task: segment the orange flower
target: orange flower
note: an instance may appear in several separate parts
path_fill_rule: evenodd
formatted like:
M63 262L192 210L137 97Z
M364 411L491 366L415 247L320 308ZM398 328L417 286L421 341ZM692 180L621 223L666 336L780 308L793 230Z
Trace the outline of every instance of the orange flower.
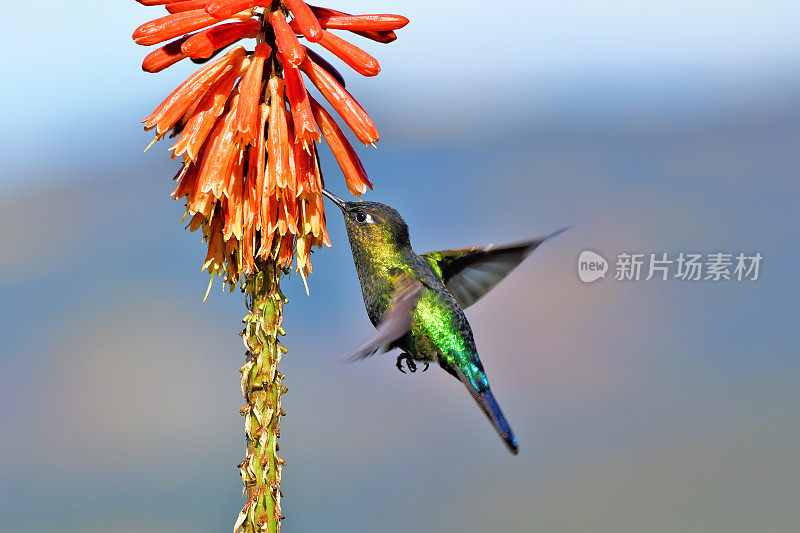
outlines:
M170 13L176 13L199 9L204 9L209 0L173 0L166 3L165 8Z
M328 112L315 100L309 96L314 115L322 130L324 136L343 172L348 188L352 194L359 196L372 186L360 161L344 134Z
M295 135L294 143L301 143L308 151L311 143L321 141L320 132L313 117L309 101L309 95L303 83L299 70L294 66L287 62L284 68L286 95L290 103Z
M251 19L243 22L235 22L218 25L208 29L199 32L190 37L181 47L181 51L189 57L193 59L203 59L210 58L216 50L229 45L246 37L254 38L260 33L260 23L256 20Z
M305 38L310 42L317 42L321 36L321 27L316 17L306 3L301 0L284 0L284 3L292 13L300 31Z
M185 36L172 42L156 50L147 55L144 60L142 65L142 69L147 72L155 73L165 69L187 57L181 48L183 43L191 36Z
M291 150L288 135L288 128L284 103L284 82L280 78L274 77L269 80L268 85L270 97L270 104L269 123L267 139L267 174L270 194L277 187L287 187L290 171L289 162Z
M254 139L257 131L259 118L259 103L261 98L263 70L265 62L273 49L266 43L260 43L256 46L252 61L241 83L240 94L242 100L239 107L237 119L237 128L245 144L254 144Z
M176 89L143 121L146 130L156 127L157 134L161 136L172 128L188 109L203 96L206 91L212 87L217 80L235 65L240 66L242 61L245 57L245 51L243 47L237 47L221 59L205 67L194 74Z
M376 76L380 71L380 67L376 59L359 48L344 40L324 30L318 42L323 46L334 54L356 71L365 76Z
M267 6L270 4L269 0L212 0L204 2L206 12L217 19L224 19L232 17L235 14L252 8L258 6Z
M397 15L359 15L355 16L342 14L332 14L336 12L331 11L331 14L324 16L318 16L318 20L322 28L329 29L340 29L354 31L389 31L399 29L407 25L409 21L407 18Z
M257 272L262 261L273 261L287 269L297 257L296 269L304 276L311 274L311 248L329 245L322 193L323 184L316 144L324 138L342 169L349 192L359 196L372 186L356 153L330 113L308 95L307 82L313 83L363 144L374 144L380 138L374 123L345 87L344 77L320 55L300 43L298 35L328 50L362 75L373 76L381 71L377 59L326 29L346 30L383 43L396 39L395 31L409 22L400 15L351 15L331 9L310 6L301 0L285 0L273 11L271 0L137 0L141 5L165 7L169 14L138 27L132 36L139 45L160 45L143 60L142 67L146 72L159 72L188 57L201 64L232 44L243 39L256 38L255 48L233 47L221 57L210 61L183 82L143 121L146 130L155 129L157 140L169 135L179 137L170 149L173 158L182 157L183 165L177 174L173 198L185 199L190 231L201 229L209 249L203 269L222 276L232 288L242 276Z
M234 97L230 108L224 116L223 120L218 121L208 140L210 145L201 162L201 168L198 185L198 189L203 193L210 193L216 198L222 198L227 191L226 185L237 153L234 140L236 111L238 97Z
M241 74L240 70L231 70L226 74L207 92L199 103L192 116L184 127L177 142L169 149L173 151L173 157L177 157L185 153L187 158L191 161L197 161L199 151L218 118L222 113L235 83Z
M361 36L384 44L393 42L397 37L394 31L376 30L358 30L347 28L354 33ZM329 21L338 17L351 17L346 13L327 8L314 6L310 6L312 11L321 23L325 23L325 27L331 27ZM405 19L404 16L399 18ZM390 16L397 17L395 15Z
M153 45L215 24L219 21L201 9L197 9L168 15L142 25L134 31L133 38L136 43L142 45Z
M280 11L275 11L270 14L269 21L275 32L275 40L279 51L284 58L293 66L299 66L305 56L304 49L297 38L293 29L287 22L284 15Z
M308 55L301 65L301 69L320 91L353 131L361 142L365 144L373 144L379 140L377 129L369 116L347 90L342 87L328 71L315 63L314 63Z

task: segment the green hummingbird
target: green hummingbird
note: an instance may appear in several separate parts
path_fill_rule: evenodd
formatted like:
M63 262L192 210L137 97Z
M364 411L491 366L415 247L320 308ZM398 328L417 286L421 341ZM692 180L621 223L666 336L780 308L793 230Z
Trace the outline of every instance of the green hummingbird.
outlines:
M417 255L411 247L408 226L399 213L391 206L375 202L347 202L324 189L323 194L341 208L368 316L376 328L374 333L345 358L349 360L363 359L378 352L399 348L402 352L397 359L397 367L402 373L404 360L410 372L416 372L416 362L424 363L426 371L431 362L437 362L441 368L464 384L512 454L518 454L518 443L490 388L486 374L478 355L471 328L463 310L473 304L501 280L540 244L567 229L563 228L547 236L510 246L448 250Z

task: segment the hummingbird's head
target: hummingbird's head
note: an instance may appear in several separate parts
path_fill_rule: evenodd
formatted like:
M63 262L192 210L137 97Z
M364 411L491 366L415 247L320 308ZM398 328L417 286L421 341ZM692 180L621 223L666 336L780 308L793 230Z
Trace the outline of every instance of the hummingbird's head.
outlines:
M323 194L336 204L343 213L345 224L352 248L379 245L397 247L410 246L408 226L400 215L395 209L388 205L376 202L347 202L323 189Z

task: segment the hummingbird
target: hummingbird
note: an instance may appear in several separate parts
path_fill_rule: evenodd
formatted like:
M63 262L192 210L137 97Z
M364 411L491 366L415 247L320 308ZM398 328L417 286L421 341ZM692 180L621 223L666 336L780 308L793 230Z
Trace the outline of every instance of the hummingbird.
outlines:
M563 228L547 236L507 246L445 250L417 255L411 246L408 226L399 213L389 205L376 202L347 202L323 188L323 194L342 211L366 310L376 331L347 356L346 360L358 360L397 348L401 350L396 366L402 373L404 361L410 373L416 372L418 363L425 365L423 372L434 362L464 385L512 454L517 456L519 448L517 440L492 392L477 350L472 331L464 311L484 295L542 243L568 229Z

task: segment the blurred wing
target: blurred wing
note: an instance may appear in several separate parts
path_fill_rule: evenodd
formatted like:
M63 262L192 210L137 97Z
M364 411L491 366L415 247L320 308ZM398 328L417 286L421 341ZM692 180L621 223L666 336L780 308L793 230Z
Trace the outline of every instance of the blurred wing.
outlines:
M525 242L509 246L464 249L430 252L422 255L440 275L448 289L463 309L472 305L513 270L522 260L542 243L569 228L562 228L552 234Z
M390 344L404 336L410 329L413 312L423 293L423 284L409 275L405 274L397 283L397 288L389 307L372 335L354 350L343 358L349 362L367 358L380 350L385 351Z

